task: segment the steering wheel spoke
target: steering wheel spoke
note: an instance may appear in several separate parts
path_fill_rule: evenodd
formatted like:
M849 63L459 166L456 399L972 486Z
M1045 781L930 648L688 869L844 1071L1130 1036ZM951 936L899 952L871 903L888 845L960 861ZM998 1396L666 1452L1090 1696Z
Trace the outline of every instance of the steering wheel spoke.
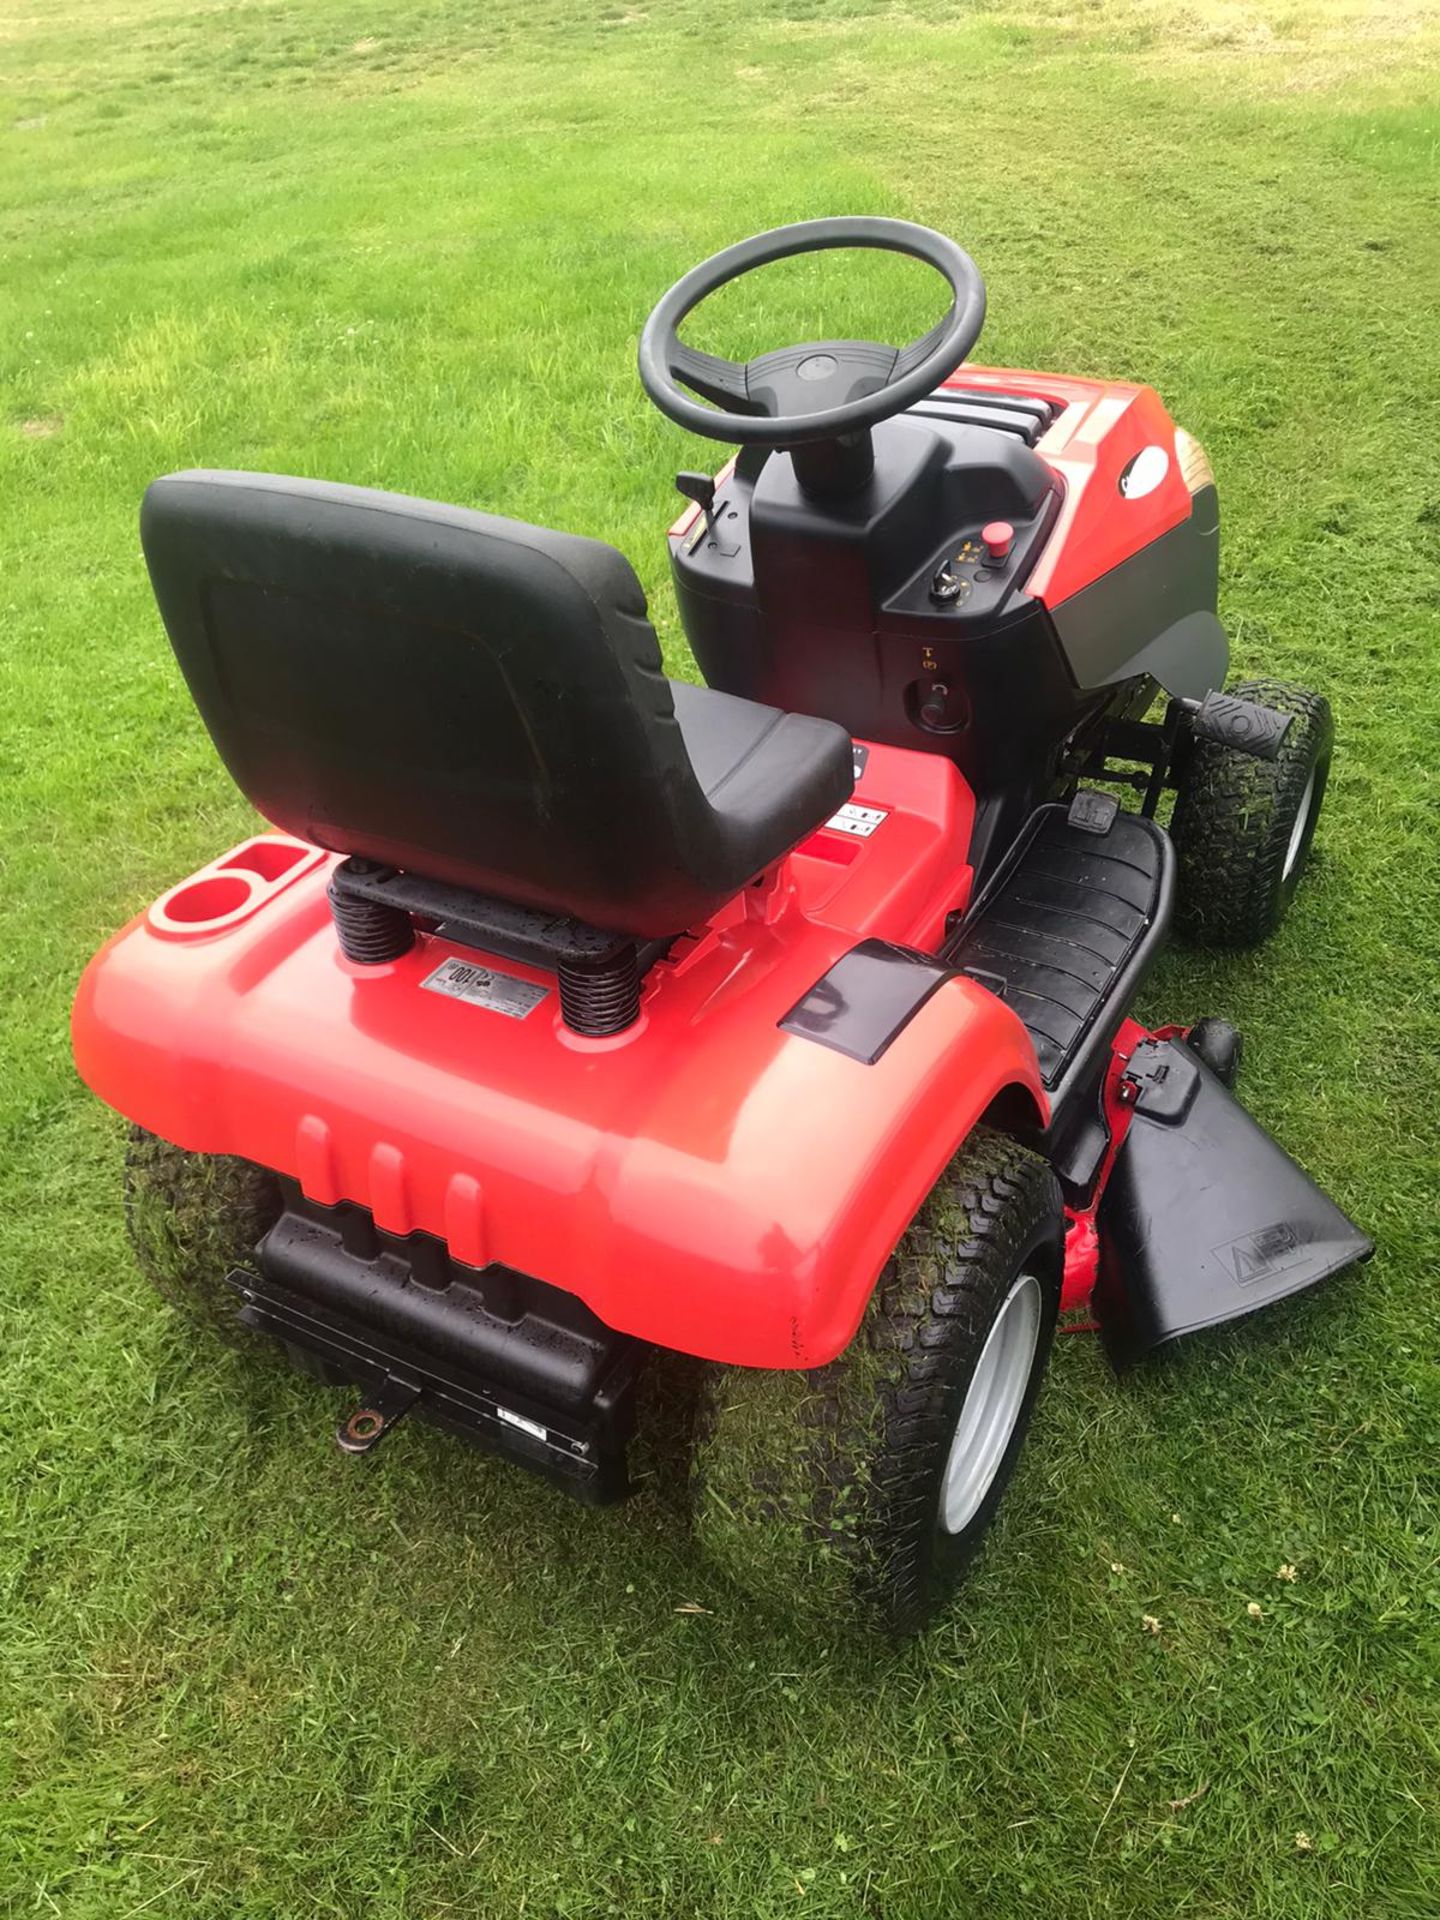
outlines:
M669 367L673 376L702 397L720 407L758 414L764 410L752 401L748 389L748 366L692 348L677 338L669 357Z
M752 399L763 403L763 411L770 417L810 414L859 401L883 389L891 379L899 354L896 348L876 343L835 341L782 349L758 357L747 364L747 389Z

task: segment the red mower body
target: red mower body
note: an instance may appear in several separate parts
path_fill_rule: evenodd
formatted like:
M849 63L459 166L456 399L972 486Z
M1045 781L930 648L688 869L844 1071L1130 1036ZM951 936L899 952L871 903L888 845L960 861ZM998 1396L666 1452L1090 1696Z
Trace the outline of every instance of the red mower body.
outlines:
M878 747L870 751L854 800L882 816L867 838L827 826L649 971L638 1023L612 1040L585 1039L563 1028L550 982L532 968L485 962L546 991L523 1018L425 988L446 959L474 966L476 955L430 934L392 965L357 968L340 954L326 899L332 857L279 837L252 840L178 887L116 936L86 970L74 1012L75 1059L92 1090L131 1119L190 1151L238 1155L294 1178L313 1202L363 1204L386 1233L427 1232L445 1241L454 1260L479 1270L493 1261L574 1292L612 1328L711 1359L764 1367L815 1367L849 1342L882 1265L940 1171L996 1096L1018 1088L1039 1122L1047 1111L1031 1041L1017 1015L973 980L946 980L872 1065L784 1030L778 1023L842 954L867 937L932 951L969 894L970 793L949 760Z
M338 950L325 893L334 858L295 839L253 839L181 884L112 940L85 972L74 1012L75 1059L92 1090L132 1120L189 1151L240 1156L294 1179L315 1204L357 1203L390 1235L434 1234L463 1267L499 1264L575 1293L611 1328L710 1359L761 1367L816 1367L847 1346L884 1263L925 1194L980 1118L1004 1097L1042 1128L1050 1113L1031 1035L1004 1000L964 976L946 980L875 1062L862 1062L781 1028L780 1019L856 943L874 938L932 954L971 903L976 799L942 736L920 747L865 746L853 802L879 816L868 836L825 825L650 969L637 1025L608 1041L567 1032L545 975L514 961L483 964L546 991L522 1018L425 988L445 960L476 965L474 953L431 933L389 966L355 967ZM1055 610L1188 519L1194 505L1171 420L1150 388L967 365L945 387L1036 397L1054 417L1034 449L1053 474L1059 505L1016 600ZM1066 1307L1083 1306L1096 1272L1094 1192L1072 1231ZM1118 509L1120 477L1146 447L1166 449L1160 480ZM676 552L692 543L698 507L669 529Z

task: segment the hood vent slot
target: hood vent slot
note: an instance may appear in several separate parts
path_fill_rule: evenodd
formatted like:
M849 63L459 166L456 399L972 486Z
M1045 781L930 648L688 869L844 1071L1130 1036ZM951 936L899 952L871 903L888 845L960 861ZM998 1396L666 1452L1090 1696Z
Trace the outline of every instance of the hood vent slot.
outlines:
M907 410L909 416L935 420L956 426L974 426L1014 434L1032 449L1063 410L1061 403L1025 395L1009 394L988 389L942 387Z

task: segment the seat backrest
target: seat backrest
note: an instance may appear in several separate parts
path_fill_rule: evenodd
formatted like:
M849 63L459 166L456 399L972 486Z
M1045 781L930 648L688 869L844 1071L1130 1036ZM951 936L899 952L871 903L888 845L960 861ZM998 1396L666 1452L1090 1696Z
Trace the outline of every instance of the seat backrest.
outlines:
M235 782L274 825L325 847L629 933L675 933L710 906L695 878L714 824L682 739L642 589L626 559L607 545L465 509L343 485L255 474L193 471L154 482L142 508L142 542L160 609L197 706Z

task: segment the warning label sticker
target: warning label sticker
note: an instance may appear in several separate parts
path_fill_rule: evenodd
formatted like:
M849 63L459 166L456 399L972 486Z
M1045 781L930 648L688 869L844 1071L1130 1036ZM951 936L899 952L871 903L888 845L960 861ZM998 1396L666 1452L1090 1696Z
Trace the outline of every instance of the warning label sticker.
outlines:
M888 810L865 806L852 802L846 804L825 823L828 830L863 838L869 838L887 817Z
M475 963L452 957L446 960L421 983L423 988L521 1020L547 997L548 989Z
M1279 1221L1212 1250L1238 1286L1245 1287L1277 1275L1307 1251L1291 1222Z

